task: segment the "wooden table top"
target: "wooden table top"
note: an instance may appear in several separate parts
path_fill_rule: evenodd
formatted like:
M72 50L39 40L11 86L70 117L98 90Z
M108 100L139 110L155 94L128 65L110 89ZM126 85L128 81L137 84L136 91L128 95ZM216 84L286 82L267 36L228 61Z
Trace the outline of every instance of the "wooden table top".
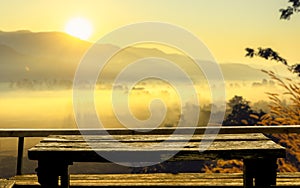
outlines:
M157 160L157 157L162 157L174 152L179 151L171 160L188 160L221 159L237 159L260 158L281 158L285 157L285 148L277 144L262 134L258 133L256 134L222 134L213 139L208 136L199 135L195 135L190 139L183 135L173 135L170 137L167 135L113 135L113 137L109 135L91 135L87 136L77 135L53 135L46 138L28 151L28 157L32 160L64 160L73 162L77 161L106 162L110 162L103 157L98 153L105 155L114 155L123 156L124 162L133 162L138 159L134 155L153 155L153 160ZM201 141L212 142L210 146L205 151L199 152L199 145ZM163 141L163 147L160 145ZM118 140L117 144L114 140Z

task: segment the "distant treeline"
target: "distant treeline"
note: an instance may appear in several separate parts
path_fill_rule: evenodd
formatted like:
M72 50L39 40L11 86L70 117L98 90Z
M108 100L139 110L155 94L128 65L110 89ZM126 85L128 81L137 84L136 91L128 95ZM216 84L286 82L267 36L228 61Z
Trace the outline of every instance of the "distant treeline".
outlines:
M48 90L67 89L71 89L73 85L73 80L65 79L45 79L39 80L35 79L31 79L23 78L25 79L15 81L11 81L9 84L9 88L13 89L17 89L38 90ZM263 79L260 81L261 82L257 81L252 82L251 86L254 87L274 86L277 84L272 80ZM241 82L230 82L230 81L226 83L228 83L230 88L233 88L248 87L249 85L245 83ZM97 81L97 87L100 87L105 85L108 84L102 81ZM116 87L115 85L115 89L122 89L126 86L121 85L117 85ZM90 87L92 85L86 81L86 85ZM147 84L151 83L156 84L161 84L160 82L156 83L157 82L150 82ZM143 89L142 87L140 88L136 87L133 89ZM142 83L141 86L147 85L146 83Z
M72 87L73 82L71 80L59 79L54 79L36 80L27 79L24 79L16 81L11 81L9 85L10 88L13 89L19 89L38 90L47 90L66 89L71 89Z
M253 81L251 85L250 86L255 87L261 87L270 86L274 86L276 85L275 81L271 80L263 79L260 81ZM249 85L245 83L242 81L240 82L229 82L229 85L227 85L231 88L235 88L248 87Z

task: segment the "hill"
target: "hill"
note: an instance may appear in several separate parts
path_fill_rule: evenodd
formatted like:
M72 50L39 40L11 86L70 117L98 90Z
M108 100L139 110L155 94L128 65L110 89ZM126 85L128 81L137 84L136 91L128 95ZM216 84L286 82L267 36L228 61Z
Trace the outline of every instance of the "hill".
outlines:
M222 64L220 65L223 72L223 73L225 80L245 81L259 81L265 78L267 78L266 74L265 74L258 69L256 69L244 64L232 63L228 63L226 64Z
M19 31L15 32L0 32L0 82L14 81L26 78L27 79L72 79L76 70L77 66L85 52L92 44L88 42L78 39L64 33L56 32L43 32L35 33L28 31ZM111 48L108 44L106 48Z
M67 34L59 32L32 32L24 30L26 31L6 32L0 32L0 82L14 81L26 78L27 79L65 79L72 80L78 64L88 48L94 44L73 37ZM116 74L122 63L138 59L148 55L161 57L176 61L184 66L186 61L184 57L174 54L167 54L157 49L141 48L132 48L122 55L122 60L113 64L109 73L110 77ZM257 69L248 66L243 64L221 64L225 80L246 81L248 80L253 81L267 77ZM101 48L105 50L114 50L118 47L107 44L96 44ZM200 76L191 69L191 76ZM210 62L200 62L209 67ZM146 70L135 70L139 72L148 71Z

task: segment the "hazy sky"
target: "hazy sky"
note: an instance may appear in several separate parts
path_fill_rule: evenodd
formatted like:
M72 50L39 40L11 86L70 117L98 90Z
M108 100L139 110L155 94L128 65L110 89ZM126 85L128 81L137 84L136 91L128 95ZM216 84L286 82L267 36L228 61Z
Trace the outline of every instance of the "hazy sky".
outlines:
M279 9L287 6L287 0L108 0L104 1L98 0L53 0L49 1L43 0L10 0L8 1L1 1L0 12L0 30L7 31L24 30L30 30L35 32L42 31L63 31L66 24L69 20L75 17L83 17L90 20L94 28L94 32L89 41L95 41L105 34L117 28L127 24L145 21L159 21L171 23L185 28L198 36L206 44L219 62L256 62L260 60L251 60L244 58L244 48L261 46L266 47L271 47L278 51L291 62L300 63L300 14L293 16L290 21L279 20Z

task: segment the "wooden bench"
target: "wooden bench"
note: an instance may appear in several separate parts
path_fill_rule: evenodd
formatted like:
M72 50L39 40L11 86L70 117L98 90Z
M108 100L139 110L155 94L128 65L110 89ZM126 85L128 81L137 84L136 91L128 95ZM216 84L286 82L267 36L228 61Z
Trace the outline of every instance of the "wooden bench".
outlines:
M61 186L66 188L70 186L68 166L75 162L111 162L104 157L95 152L100 152L104 155L122 156L120 162L137 162L136 159L140 159L139 157L135 158L133 154L140 155L153 155L153 161L157 157L163 158L173 152L179 150L169 161L191 161L217 159L242 159L244 163L243 178L243 187L250 187L254 186L259 187L268 187L276 184L276 171L277 167L276 162L277 158L285 157L285 149L278 145L262 134L239 134L233 135L227 134L219 135L215 138L210 146L203 152L199 152L199 142L204 139L203 135L195 135L187 142L183 148L179 147L179 143L187 141L184 130L170 139L169 135L146 133L137 132L134 134L125 134L129 131L115 131L114 139L115 139L132 146L138 146L138 149L130 150L120 147L113 142L109 136L105 135L92 135L83 137L79 135L52 135L42 141L28 151L28 157L32 160L38 160L38 168L37 170L38 180L42 187L54 188L58 187L60 177ZM144 146L151 144L157 144L169 138L166 148L145 148ZM154 181L156 176L160 178L161 174L155 174L143 181L148 184L160 186L160 183ZM185 185L193 185L193 181L198 181L196 177L185 182ZM122 175L124 182L128 181L128 176ZM152 162L145 156L146 161L138 161L141 162ZM205 138L205 141L213 141L209 138ZM169 182L168 185L177 185ZM93 142L93 148L89 145ZM177 178L173 178L175 183Z

